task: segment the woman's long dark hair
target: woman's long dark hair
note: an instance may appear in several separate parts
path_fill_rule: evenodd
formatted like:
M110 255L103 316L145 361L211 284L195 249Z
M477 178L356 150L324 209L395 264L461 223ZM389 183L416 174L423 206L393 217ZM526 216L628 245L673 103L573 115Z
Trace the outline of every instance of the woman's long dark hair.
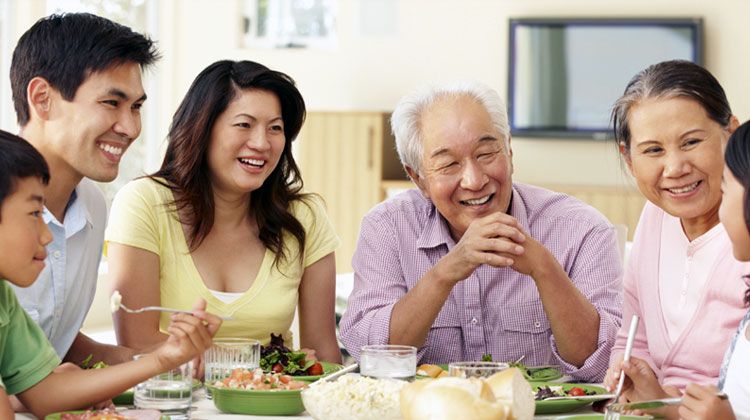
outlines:
M743 203L743 209L745 225L750 233L750 196L748 192L750 192L750 120L739 126L730 137L725 152L725 158L726 166L732 174L743 186L745 191ZM750 287L745 293L744 301L746 305L750 305ZM745 276L746 282L750 276Z
M306 113L304 101L293 80L287 75L251 61L234 61L224 60L213 63L197 76L175 114L169 131L168 146L161 168L148 177L172 189L175 194L175 205L180 213L188 218L182 221L190 227L188 243L191 251L196 250L213 227L215 206L207 161L207 152L213 126L218 118L242 89L259 89L274 93L280 102L286 142L278 164L260 188L251 193L249 211L257 221L260 239L266 247L274 252L276 263L281 258L287 258L287 248L283 242L283 234L285 230L296 238L300 250L304 250L305 234L303 226L289 211L290 204L306 196L300 192L303 184L298 167L292 155L292 143L301 129Z

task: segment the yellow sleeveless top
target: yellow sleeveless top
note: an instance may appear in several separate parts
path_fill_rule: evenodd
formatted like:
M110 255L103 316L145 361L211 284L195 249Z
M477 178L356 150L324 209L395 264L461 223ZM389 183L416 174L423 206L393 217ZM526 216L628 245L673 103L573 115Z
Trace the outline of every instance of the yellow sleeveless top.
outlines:
M216 337L245 337L257 339L264 345L270 340L270 333L283 334L286 342L292 343L290 328L298 300L298 288L305 268L334 251L340 243L319 199L313 196L303 201L295 201L289 209L306 230L305 249L300 260L298 243L290 234L284 234L289 257L274 264L274 254L267 249L257 275L251 286L241 297L230 303L224 303L213 295L205 285L193 262L183 230L174 207L170 204L174 199L172 192L167 188L147 178L142 178L129 183L118 192L112 204L109 221L105 236L106 240L143 249L157 254L160 259L160 305L176 308L191 308L197 297L206 299L208 311L221 316L232 316L232 320L224 321ZM162 313L159 328L165 333L170 321L170 314Z

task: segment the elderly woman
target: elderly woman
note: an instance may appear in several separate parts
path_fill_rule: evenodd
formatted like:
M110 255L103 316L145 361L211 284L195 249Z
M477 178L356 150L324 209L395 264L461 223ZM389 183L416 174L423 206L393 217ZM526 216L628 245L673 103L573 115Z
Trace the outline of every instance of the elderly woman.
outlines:
M282 334L291 345L290 327L297 306L299 310L301 345L313 350L321 360L340 362L341 358L335 335L334 296L335 283L334 250L339 242L319 200L301 192L302 181L292 154L292 146L305 118L305 103L290 77L250 61L218 61L200 72L175 114L169 134L169 145L160 171L129 183L116 195L107 232L110 279L123 296L123 303L131 307L158 305L187 309L197 296L205 299L211 312L233 318L223 324L216 337L251 337L267 344L271 333ZM165 329L170 315L153 313L133 315L117 311L114 324L120 344L142 350L166 339Z
M686 61L667 61L648 67L633 78L614 107L613 116L616 137L622 155L640 190L648 199L635 233L633 248L626 271L624 283L624 320L637 313L641 318L633 346L633 357L624 370L627 376L624 399L638 400L676 394L690 382L707 384L717 382L723 352L746 311L743 305L744 284L736 279L750 272L750 265L738 262L732 254L732 245L723 225L719 223L719 209L722 197L721 184L724 165L722 153L727 140L739 123L731 111L723 89L715 78L704 68ZM613 389L620 375L627 328L619 332L605 384Z
M419 347L419 359L427 364L479 359L488 353L497 361L510 361L525 355L524 361L532 365L554 364L563 366L565 372L582 381L598 381L603 377L616 331L620 325L620 263L615 230L596 210L571 197L512 181L513 164L509 130L504 105L496 92L480 84L464 83L436 88L404 97L391 117L400 159L418 189L411 190L377 206L364 218L353 262L356 282L341 324L341 340L356 357L365 344L406 344Z

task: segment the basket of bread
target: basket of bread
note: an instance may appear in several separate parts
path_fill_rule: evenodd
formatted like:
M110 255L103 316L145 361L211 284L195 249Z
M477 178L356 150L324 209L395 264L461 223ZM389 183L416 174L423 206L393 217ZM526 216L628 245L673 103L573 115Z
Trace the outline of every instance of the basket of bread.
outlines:
M440 376L434 379L418 380L404 386L400 393L400 410L404 420L429 419L437 420L462 418L496 420L530 420L534 416L535 404L531 388L520 370L516 368L510 368L486 378L464 378Z

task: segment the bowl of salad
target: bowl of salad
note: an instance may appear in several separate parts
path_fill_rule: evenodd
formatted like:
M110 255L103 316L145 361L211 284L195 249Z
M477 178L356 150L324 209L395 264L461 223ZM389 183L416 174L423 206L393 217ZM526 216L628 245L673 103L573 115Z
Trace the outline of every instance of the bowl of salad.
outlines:
M301 397L301 391L308 386L308 382L298 381L287 375L275 373L266 373L261 368L253 370L241 369L234 369L229 377L205 386L211 391L214 404L220 411L233 414L266 415L293 415L301 413L304 409Z

